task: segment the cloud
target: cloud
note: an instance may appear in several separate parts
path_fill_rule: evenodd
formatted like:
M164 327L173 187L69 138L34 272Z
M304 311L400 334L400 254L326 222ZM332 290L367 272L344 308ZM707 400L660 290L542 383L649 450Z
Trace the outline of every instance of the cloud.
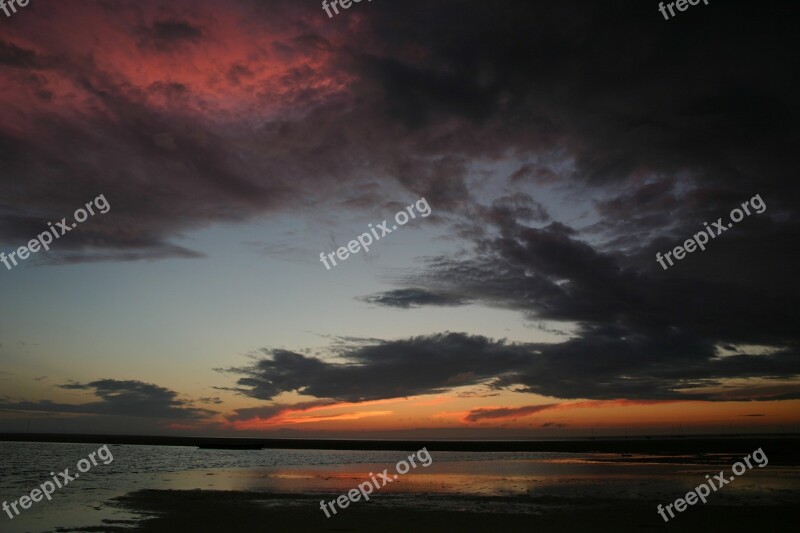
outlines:
M601 408L636 405L651 405L675 402L668 400L636 400L619 399L615 400L588 401L564 403L557 403L534 405L515 407L481 408L470 410L464 417L465 422L477 422L484 420L516 418L534 415L544 411L553 410L579 409L588 408ZM548 423L562 428L563 424Z
M465 418L465 421L472 422L476 422L487 419L514 418L528 416L552 408L557 404L544 404L546 405L527 406L512 408L482 408L471 410Z
M460 387L477 385L560 398L645 402L671 400L760 400L789 398L800 393L800 385L782 384L776 387L720 386L730 379L771 378L795 373L800 355L793 349L732 355L719 359L712 345L683 331L654 329L647 334L614 326L585 331L581 337L557 344L515 343L462 333L446 333L392 341L359 341L334 346L337 362L279 349L263 349L264 356L249 366L231 368L227 371L238 376L236 392L268 401L283 393L292 392L317 398L354 402L444 393ZM536 406L522 409L541 409Z
M5 42L0 42L0 64L17 68L32 67L38 65L38 57L35 51L22 48L11 43Z
M203 403L217 404L221 404L225 402L218 397L202 397L197 399L197 401Z
M31 411L93 415L156 418L169 420L186 419L205 419L216 412L193 407L191 402L178 398L178 393L156 385L137 381L125 381L110 379L103 379L84 384L74 382L58 386L66 390L89 391L101 401L79 404L69 404L57 403L45 400L37 402L12 402L0 403L0 408L12 411Z
M329 406L334 404L334 402L326 401L313 401L309 402L301 402L294 404L275 404L267 406L236 409L233 414L226 417L227 420L233 422L257 419L264 421L280 418L288 414L307 411L314 408Z
M425 305L426 294L447 294L451 302L464 302L519 311L526 320L571 323L574 334L563 343L529 347L530 361L511 372L498 372L494 385L560 398L611 398L661 399L683 395L701 398L793 398L799 392L800 354L795 328L797 291L796 275L787 273L772 289L746 275L737 276L735 264L719 266L716 247L688 260L713 260L718 267L708 273L683 272L679 264L666 274L654 263L643 266L632 260L640 251L627 254L591 243L563 224L554 221L538 227L522 223L517 216L496 217L489 229L473 232L473 253L427 258L424 267L401 277L399 283L413 288L405 305ZM732 378L760 378L796 380L779 391L737 390L710 394L702 389ZM719 359L720 345L767 345L774 355L765 358L740 351ZM396 289L368 297L372 304L395 305ZM745 238L771 240L770 234Z
M496 392L492 392L488 390L484 391L465 391L457 393L457 397L462 398L482 398L498 396L501 393L494 391Z
M443 291L455 300L474 301L522 311L532 320L576 321L598 325L618 325L633 328L670 325L693 330L699 334L733 342L754 341L759 338L772 345L794 342L795 336L788 322L748 316L741 311L757 305L765 316L778 317L793 314L793 297L774 293L768 300L756 288L720 281L661 275L656 263L648 270L624 265L624 258L618 254L598 250L586 242L564 232L561 226L551 224L541 228L528 227L512 221L498 228L498 235L479 240L475 245L480 254L462 259L443 257L429 259L429 270L408 280L430 292ZM371 296L373 302L382 302L381 295ZM675 294L687 294L692 298L675 298ZM391 292L384 295L390 301Z
M304 395L353 402L439 393L460 386L479 384L522 365L527 357L525 349L514 345L491 341L485 337L448 333L415 337L406 340L371 343L357 343L337 349L338 355L345 363L333 363L285 350L262 350L266 357L260 359L251 366L230 368L230 372L245 376L237 379L238 391L251 397L268 400L284 392L296 391Z
M790 205L799 198L791 177L794 164L786 148L797 139L798 111L791 98L793 84L779 63L767 64L746 53L734 59L718 46L698 47L708 26L693 22L680 37L654 22L642 39L640 14L636 9L622 13L583 4L569 16L571 29L580 28L594 46L604 42L613 49L634 35L642 54L607 55L608 63L566 36L559 6L536 7L536 20L525 20L534 11L513 10L520 24L507 20L500 8L465 10L447 46L422 28L408 39L430 39L429 62L419 66L372 58L369 71L393 84L391 105L420 132L448 116L491 132L496 148L524 145L507 181L519 193L500 202L475 200L473 192L460 198L457 211L468 215L457 224L458 235L472 244L471 253L427 258L423 268L398 277L399 288L368 296L369 303L398 307L437 305L428 295L447 294L449 301L517 310L527 319L576 324L575 337L563 343L539 348L527 368L501 374L495 384L562 398L667 398L682 395L722 398L722 393L697 392L705 385L731 378L796 378L800 373L796 324L799 290L795 249L800 235L800 221ZM655 252L669 250L757 193L767 200L767 212L751 217L665 273L654 261ZM541 207L521 193L530 185L557 184L575 198L592 198L590 215L567 218L554 206ZM780 353L768 358L744 354L723 361L715 358L717 344L768 344ZM474 35L472 27L491 28L502 19L507 40L485 41ZM785 393L736 390L736 397L792 397L798 387ZM775 74L770 83L754 85L746 80L746 72ZM677 46L683 50L675 62L653 61ZM709 90L722 70L729 76L721 93ZM441 102L441 88L452 83L455 104ZM788 45L794 40L784 24L773 38ZM753 27L769 27L772 16L760 12ZM550 50L551 60L528 61L541 49ZM474 143L474 157L488 153L489 143ZM677 81L688 72L701 83L688 86ZM511 112L522 119L528 130L517 129ZM601 30L612 23L616 29L613 40ZM532 24L537 27L534 39L522 37ZM706 70L711 56L721 70ZM448 65L447 72L437 71L436 64Z
M0 78L10 90L3 93L2 103L19 111L0 128L0 193L0 242L16 244L46 230L46 222L63 218L99 194L105 194L113 210L87 222L52 249L50 256L65 255L56 264L95 261L204 257L173 242L189 232L220 222L239 222L282 209L315 189L324 197L341 177L364 175L343 167L338 148L325 146L319 119L340 113L323 107L330 94L342 92L341 82L329 77L340 70L322 63L329 52L307 43L323 40L262 20L267 26L247 23L263 9L241 4L226 7L210 2L145 5L122 1L112 10L97 2L72 8L53 6L52 17L39 17L13 29L0 40ZM67 35L62 30L87 19L95 20L96 33ZM257 109L264 127L246 127ZM168 12L192 12L191 20L174 17ZM275 44L286 43L283 53L274 52ZM279 18L288 22L295 15L285 12ZM316 109L316 117L304 117Z
M438 294L422 289L409 288L387 291L378 295L364 297L362 300L368 303L384 306L401 308L405 309L427 305L436 306L457 306L464 305L466 302L462 299L445 294Z
M707 216L730 209L729 201L759 190L773 209L787 213L787 224L768 228L771 238L745 239L743 246L759 244L761 257L785 257L783 246L798 236L791 150L798 136L795 87L786 65L793 59L794 28L776 5L752 13L744 2L732 5L713 26L700 19L686 22L681 35L642 8L610 9L585 0L572 5L520 5L510 0L466 6L455 0L376 7L354 27L324 24L319 7L284 1L226 3L182 0L149 3L121 0L112 9L103 2L51 7L51 17L31 17L9 28L0 42L0 77L8 90L1 96L5 109L15 109L0 129L1 242L16 245L102 192L111 200L113 212L69 235L52 254L71 253L65 262L203 257L175 243L189 232L212 225L307 209L332 217L335 207L364 201L358 191L373 185L370 201L400 189L428 198L440 216L464 216L459 235L481 230L476 221L541 220L553 216L519 190L499 193L507 200L482 206L469 179L478 162L509 162L514 189L536 182L557 183L578 197L593 198L601 218L590 228L621 246L635 246L627 260L652 263L649 246L659 238L682 238ZM740 261L727 275L750 279L758 264L736 252L741 246L717 251ZM787 261L768 261L770 272L792 273ZM99 29L91 34L67 31L89 20ZM745 14L749 22L745 35L731 22ZM619 44L637 42L635 55ZM756 283L778 283L764 275Z
M143 50L170 51L183 44L197 43L201 41L202 33L201 29L187 21L172 19L154 21L150 26L143 27L139 28L140 40L138 44Z

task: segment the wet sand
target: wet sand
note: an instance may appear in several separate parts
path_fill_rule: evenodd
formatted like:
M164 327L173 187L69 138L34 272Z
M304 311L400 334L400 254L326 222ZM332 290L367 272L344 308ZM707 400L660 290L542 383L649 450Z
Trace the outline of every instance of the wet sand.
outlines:
M328 519L319 508L320 496L289 496L277 494L221 491L177 491L143 490L118 499L118 504L129 509L152 514L152 518L144 520L134 531L163 533L181 531L203 532L288 531L342 531L365 532L378 530L387 532L492 531L541 531L545 532L606 531L636 532L673 529L690 532L745 531L768 526L771 533L795 531L800 510L794 505L737 506L694 506L666 524L655 511L656 502L640 502L633 504L630 500L588 499L578 502L574 499L548 497L515 499L526 505L542 505L539 513L474 512L470 506L480 507L486 499L459 498L464 510L450 511L422 510L405 507L390 494L377 501L355 503ZM68 531L98 531L111 532L132 531L123 524L109 523L102 527Z

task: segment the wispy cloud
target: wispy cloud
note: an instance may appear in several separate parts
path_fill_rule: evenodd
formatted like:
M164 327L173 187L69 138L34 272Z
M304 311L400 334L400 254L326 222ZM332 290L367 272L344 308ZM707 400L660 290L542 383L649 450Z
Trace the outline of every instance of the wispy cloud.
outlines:
M604 408L637 405L654 405L668 403L676 403L673 401L640 401L620 399L616 400L574 402L566 403L556 403L515 407L491 407L474 409L468 412L464 417L464 422L478 422L483 420L506 419L514 419L533 415L544 411L595 408Z

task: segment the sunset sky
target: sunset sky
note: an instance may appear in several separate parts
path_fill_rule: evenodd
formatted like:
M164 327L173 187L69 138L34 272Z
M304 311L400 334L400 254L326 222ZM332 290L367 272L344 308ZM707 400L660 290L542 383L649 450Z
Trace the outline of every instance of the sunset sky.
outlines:
M787 15L795 3L712 2L665 21L654 2L376 1L356 3L331 19L313 0L32 1L8 18L0 11L0 247L7 255L102 194L111 206L10 270L0 263L0 431L324 437L526 438L607 434L798 431L800 416L798 198L798 33ZM665 271L654 259L758 194L767 205ZM432 210L327 271L318 256L335 250L423 197Z

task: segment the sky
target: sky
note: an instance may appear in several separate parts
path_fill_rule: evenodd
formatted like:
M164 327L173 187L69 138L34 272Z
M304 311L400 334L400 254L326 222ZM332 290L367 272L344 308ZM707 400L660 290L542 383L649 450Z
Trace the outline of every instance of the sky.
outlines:
M798 145L797 8L790 2L703 2L665 21L656 2L388 0L355 3L330 17L314 0L34 1L7 16L0 10L0 259L0 371L0 431L292 437L411 438L536 438L614 435L798 431L800 424L800 344L797 332L800 250L795 151Z

